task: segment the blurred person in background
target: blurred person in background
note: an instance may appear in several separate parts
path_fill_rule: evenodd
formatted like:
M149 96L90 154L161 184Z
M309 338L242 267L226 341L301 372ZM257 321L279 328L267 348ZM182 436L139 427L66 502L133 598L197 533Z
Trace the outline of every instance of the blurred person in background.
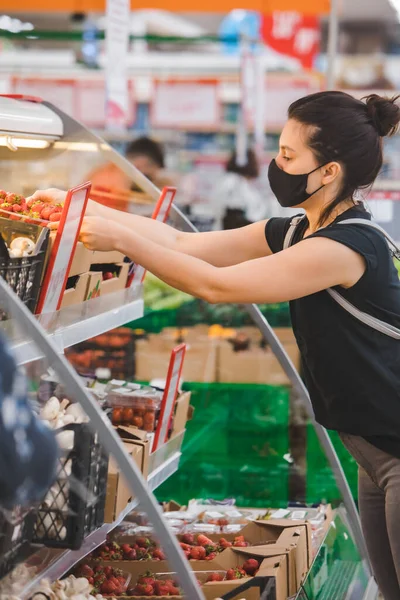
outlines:
M216 217L215 228L227 230L246 226L254 222L262 220L266 215L266 204L261 194L256 187L255 183L259 176L259 164L255 153L251 148L247 152L247 161L245 165L240 166L237 161L236 151L232 153L227 163L225 173L214 189L212 195L212 201L214 205Z
M142 204L153 204L154 200L137 186L119 167L112 163L106 163L88 175L87 179L92 182L92 188L100 192L107 192L101 198L96 195L96 200L109 207L124 211L129 211L129 196L132 201ZM171 181L167 179L163 173L165 162L164 150L162 145L148 137L141 137L129 143L126 149L126 157L129 161L135 167L157 186L161 189L166 186L171 185ZM114 199L107 194L115 195Z

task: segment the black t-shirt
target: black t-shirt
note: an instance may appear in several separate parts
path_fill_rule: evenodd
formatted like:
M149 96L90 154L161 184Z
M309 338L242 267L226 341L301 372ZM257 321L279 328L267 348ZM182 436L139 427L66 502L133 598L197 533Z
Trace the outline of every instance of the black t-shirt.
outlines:
M359 321L332 299L325 290L290 302L292 325L300 349L305 380L315 412L316 420L327 428L354 435L362 436L379 448L400 457L400 342L377 331ZM400 281L387 242L381 233L367 226L350 224L340 225L340 221L352 218L370 219L370 215L360 205L344 212L328 226L308 237L326 237L343 244L357 252L364 258L366 265L365 273L355 285L348 289L338 286L334 289L360 310L400 329ZM267 222L265 235L268 243L274 253L281 251L292 218L273 218ZM291 245L301 241L309 224L305 217L296 229Z

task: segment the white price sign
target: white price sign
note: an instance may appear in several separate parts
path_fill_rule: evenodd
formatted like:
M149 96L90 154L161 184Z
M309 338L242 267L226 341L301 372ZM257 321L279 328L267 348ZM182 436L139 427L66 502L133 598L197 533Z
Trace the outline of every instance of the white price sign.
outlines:
M176 188L170 187L164 187L156 206L153 212L152 219L162 222L166 222L174 198L176 193ZM133 284L142 283L146 273L146 269L139 265L134 265L134 273L128 281L127 287L129 287Z
M221 109L218 94L218 87L216 81L159 81L155 83L154 97L151 107L151 122L153 127L168 127L189 128L193 127L204 128L215 128L219 126L221 118Z
M155 436L152 451L154 452L160 446L166 442L169 429L178 392L178 388L183 366L186 349L186 345L182 344L172 350L169 366L167 380L162 402L159 420Z
M106 126L111 129L125 129L127 125L129 117L129 101L127 71L127 61L129 42L130 14L130 5L129 0L107 0L106 9Z
M91 185L89 182L68 191L62 215L50 257L43 284L38 306L37 313L52 313L59 309L65 289L72 260L90 191Z

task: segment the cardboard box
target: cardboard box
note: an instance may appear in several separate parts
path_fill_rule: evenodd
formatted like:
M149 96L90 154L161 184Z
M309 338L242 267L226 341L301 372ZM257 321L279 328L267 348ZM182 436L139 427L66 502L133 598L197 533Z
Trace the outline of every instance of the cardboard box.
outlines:
M98 251L91 252L91 265L98 264L116 264L124 262L125 255L117 251L102 252Z
M191 392L185 392L179 395L176 401L175 406L173 420L173 425L171 438L185 430L187 421L192 419L193 413L193 409L190 405Z
M94 299L100 296L102 280L102 273L90 271L89 273L90 277L88 283L87 294L86 299L89 300Z
M119 263L112 266L113 270L115 269L118 275L118 276L112 279L104 281L101 281L100 288L100 295L110 294L125 289L127 281L129 269L129 263ZM91 268L95 270L95 265Z
M108 471L107 487L104 520L107 523L112 523L126 507L132 498L132 492L120 472L119 468L112 457L110 457ZM144 448L140 445L124 442L124 447L127 452L141 469L143 462L143 458Z
M117 431L120 436L124 442L128 442L129 444L133 444L143 448L142 461L140 468L143 476L147 479L149 472L149 460L151 445L146 432L141 430L134 427L122 426L118 426Z
M142 575L148 571L155 573L171 573L172 571L167 561L113 561L112 563L105 561L100 561L95 564L109 565L110 563L114 568L122 570L132 575L131 581L134 582ZM200 572L222 570L226 571L230 568L241 566L248 557L248 555L241 556L230 550L224 552L224 559L217 565L217 559L214 561L201 561L201 569L193 568L194 571ZM214 600L223 594L242 586L244 582L248 581L252 578L249 577L238 580L219 582L221 583L208 583L202 586L203 593L206 599ZM258 600L260 596L259 588L249 588L245 593L238 596L238 599L254 600ZM266 562L266 568L264 571L264 560L261 560L260 568L258 574L262 576L269 576L268 568L272 572L272 564ZM281 570L279 574L282 585L286 589L285 581L286 573L283 559ZM270 576L278 576L278 568L275 567L276 571ZM190 561L193 563L200 564L200 561ZM283 598L286 600L288 594ZM280 562L275 560L275 564Z
M146 381L154 379L166 377L172 349L177 345L177 339L173 336L162 333L157 335L150 335L146 340L138 340L136 343L136 379ZM195 341L188 343L182 374L183 379L187 381L212 382L216 381L216 371L217 351L218 341L204 336Z
M251 346L249 350L235 352L231 343L225 340L221 340L219 347L218 370L218 381L222 382L237 383L255 383L275 385L288 385L290 382L272 351L269 347L265 349L255 346ZM285 344L285 349L294 363L295 366L298 370L300 362L300 357L297 345L293 343Z
M82 242L78 242L76 247L69 274L69 277L82 274L90 271L91 261L91 257L92 253L84 246Z
M87 291L89 283L91 277L90 273L83 273L85 274L74 276L74 286L69 288L65 290L61 304L61 308L63 308L74 305L79 304L85 301L87 297Z

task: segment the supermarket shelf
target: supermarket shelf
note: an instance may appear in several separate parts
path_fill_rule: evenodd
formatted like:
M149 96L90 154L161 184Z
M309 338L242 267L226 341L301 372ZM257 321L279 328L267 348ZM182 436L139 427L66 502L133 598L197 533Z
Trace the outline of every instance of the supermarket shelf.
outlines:
M31 580L20 595L21 600L27 600L32 592L37 587L41 580L45 578L53 581L60 578L86 556L98 547L105 542L107 535L125 519L128 514L137 508L137 501L132 501L113 523L106 523L87 537L79 550L54 551L53 556L53 560L46 568L42 569L38 575ZM148 485L150 490L153 491L170 477L178 469L181 453L177 452L151 473L148 478Z
M144 304L139 287L135 287L87 301L81 304L62 309L56 313L49 315L38 315L38 320L47 332L48 336L56 345L61 354L65 349L76 344L137 319L143 316L144 310ZM15 327L12 320L5 323L4 327L10 338L19 364L25 364L38 359L44 355L32 341L24 339L22 332L15 333Z

